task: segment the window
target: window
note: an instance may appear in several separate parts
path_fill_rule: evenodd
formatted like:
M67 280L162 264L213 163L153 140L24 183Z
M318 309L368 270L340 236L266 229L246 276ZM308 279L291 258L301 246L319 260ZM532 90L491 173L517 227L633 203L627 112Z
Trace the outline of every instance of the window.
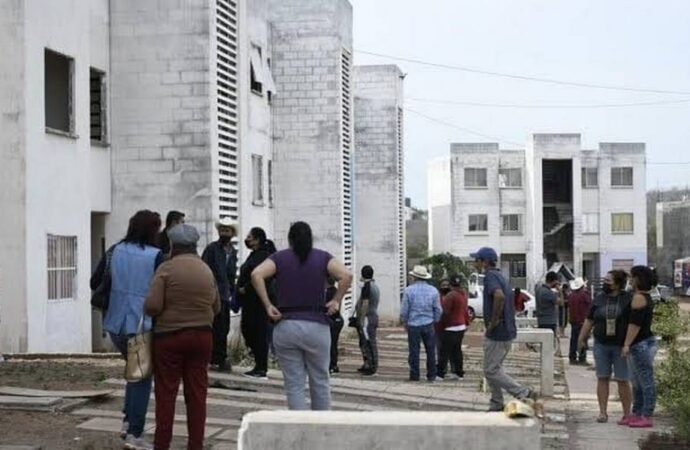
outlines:
M520 168L509 168L505 169L499 169L499 188L518 188L522 187L522 172Z
M526 261L510 261L509 266L510 267L509 272L511 278L526 278Z
M518 214L509 214L501 216L502 224L502 234L520 234L522 230L521 227L521 216Z
M595 234L599 233L599 215L596 213L584 213L582 216L582 233L587 234Z
M611 187L633 187L633 167L611 167Z
M106 126L106 94L105 73L91 67L90 72L90 135L91 141L103 144L107 143Z
M487 187L487 168L464 168L464 174L465 180L464 185L466 188L469 187Z
M469 215L468 218L469 225L468 230L470 232L484 232L488 231L488 216L485 214L480 214L476 215Z
M74 131L73 88L73 76L74 60L61 54L45 49L44 56L44 71L45 123L46 130L72 135Z
M250 52L250 83L251 91L256 94L262 95L263 91L263 71L262 52L260 47L252 44Z
M269 207L273 207L273 202L274 198L273 193L273 167L272 160L268 160L267 163L267 168L268 190L268 201Z
M263 180L263 157L259 155L252 155L252 174L253 190L252 203L255 205L264 205Z
M47 240L47 262L48 284L48 300L58 300L75 299L77 291L77 236L62 236L48 235Z
M622 270L626 272L629 272L634 265L634 260L632 259L613 259L612 262L612 269L610 270Z
M634 231L634 222L632 213L613 213L611 217L611 230L613 234L632 234Z
M594 188L598 187L598 170L595 166L594 168L588 167L582 167L582 188Z

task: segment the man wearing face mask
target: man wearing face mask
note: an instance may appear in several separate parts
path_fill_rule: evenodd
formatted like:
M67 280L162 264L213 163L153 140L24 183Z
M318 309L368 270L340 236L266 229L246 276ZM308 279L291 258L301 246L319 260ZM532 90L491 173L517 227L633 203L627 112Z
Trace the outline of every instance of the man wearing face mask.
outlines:
M231 365L227 357L227 338L230 328L230 303L235 290L235 276L237 268L237 253L231 241L237 235L236 226L230 218L222 218L215 224L220 239L209 244L202 254L202 258L212 271L215 279L221 301L221 309L214 319L213 326L213 348L211 366L220 371L231 371Z
M247 345L251 351L255 361L255 365L253 369L243 374L248 378L267 379L268 349L268 331L269 319L262 303L251 284L251 272L262 263L271 255L277 251L272 241L268 240L265 231L259 227L254 227L249 232L244 241L246 248L252 251L240 268L239 277L237 283L237 290L242 308L241 325L241 331ZM267 280L267 286L270 298L273 299L273 284Z

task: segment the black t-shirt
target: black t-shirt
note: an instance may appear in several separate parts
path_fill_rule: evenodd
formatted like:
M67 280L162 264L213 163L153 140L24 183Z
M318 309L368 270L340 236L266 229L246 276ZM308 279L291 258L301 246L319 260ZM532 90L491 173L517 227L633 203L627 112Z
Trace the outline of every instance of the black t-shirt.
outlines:
M601 292L594 299L588 317L594 324L594 337L597 342L601 344L623 346L629 321L632 295L628 292L622 292L615 296L610 296ZM606 328L607 319L615 319L615 335L607 337Z
M642 294L645 296L647 303L645 307L639 310L631 310L631 317L630 321L640 326L640 329L635 339L631 345L634 345L653 336L653 333L651 329L653 317L653 303L650 294Z

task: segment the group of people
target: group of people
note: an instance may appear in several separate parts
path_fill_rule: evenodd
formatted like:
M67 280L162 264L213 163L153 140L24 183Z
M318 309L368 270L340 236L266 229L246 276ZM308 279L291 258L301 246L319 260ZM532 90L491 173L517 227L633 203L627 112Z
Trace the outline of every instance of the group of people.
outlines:
M593 356L597 379L597 394L600 412L597 421L603 423L608 421L608 407L609 387L611 379L616 380L624 416L616 423L634 428L653 427L652 417L656 401L656 391L654 379L654 359L657 349L657 340L652 331L653 303L650 292L657 285L657 277L654 270L646 266L635 266L627 273L621 270L611 270L604 279L602 289L593 299L583 278L572 279L567 286L562 286L557 273L548 272L544 283L536 289L537 315L539 328L551 329L558 338L559 310L566 311L571 328L569 359L571 364L586 364L587 342L592 331L594 336Z

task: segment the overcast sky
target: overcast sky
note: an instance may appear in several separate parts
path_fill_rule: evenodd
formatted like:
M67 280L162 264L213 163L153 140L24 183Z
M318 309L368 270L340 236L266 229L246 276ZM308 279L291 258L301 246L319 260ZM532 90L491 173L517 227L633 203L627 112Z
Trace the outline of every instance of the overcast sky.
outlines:
M537 132L581 132L584 147L594 149L600 141L646 142L648 162L685 162L689 164L648 165L647 189L690 184L690 103L667 103L671 101L690 99L690 0L433 0L350 0L354 10L354 49L444 64L529 76L598 84L684 92L689 94L659 94L580 88L517 80L423 66L407 62L396 62L408 75L405 80L406 112L405 124L406 176L406 194L416 206L426 207L426 161L434 157L448 155L450 142L480 142L493 140L424 119L409 110L496 138L503 148L524 148L528 135ZM558 105L624 104L665 101L664 105L589 109L520 109L441 104L417 101L412 98L461 102L501 104ZM388 59L355 53L355 64L396 63Z

